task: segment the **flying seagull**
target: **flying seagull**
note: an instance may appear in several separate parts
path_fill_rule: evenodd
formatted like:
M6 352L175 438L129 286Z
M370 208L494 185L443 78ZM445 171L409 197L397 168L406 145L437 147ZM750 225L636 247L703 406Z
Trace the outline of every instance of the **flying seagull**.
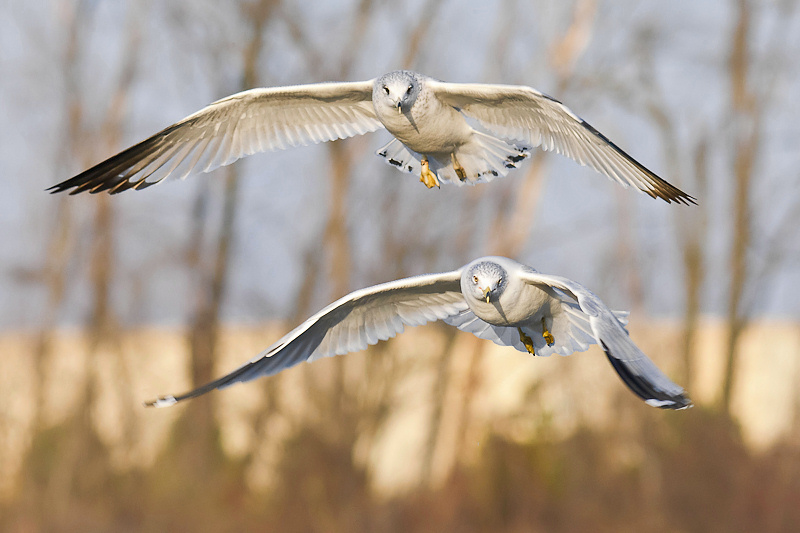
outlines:
M631 340L625 328L627 313L611 311L596 295L578 283L562 277L542 274L527 266L505 257L483 257L455 271L410 277L358 290L325 307L254 358L225 376L184 394L163 396L144 405L163 407L241 382L276 373L305 361L362 350L403 331L404 327L440 320L485 339L535 355L568 354L587 350L590 344L600 344L612 366L626 385L649 405L667 409L685 409L693 404L681 387L671 381Z
M254 153L347 138L385 128L395 137L376 153L400 170L420 175L420 180L429 188L448 182L460 185L491 181L494 177L503 176L528 156L531 147L553 150L589 166L626 187L631 185L652 197L684 204L696 203L694 198L658 177L558 101L527 86L447 83L408 70L394 71L372 80L357 82L334 82L247 90L220 100L70 179L47 189L55 193L72 189L70 194L145 188L168 177L184 178L192 172L207 172ZM484 131L475 130L466 119L477 122Z

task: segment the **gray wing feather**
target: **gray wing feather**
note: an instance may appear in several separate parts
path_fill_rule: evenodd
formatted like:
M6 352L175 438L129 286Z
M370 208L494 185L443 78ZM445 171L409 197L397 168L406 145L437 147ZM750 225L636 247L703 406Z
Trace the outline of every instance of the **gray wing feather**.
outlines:
M517 347L511 338L507 339L506 334L507 330L512 330L512 328L494 326L477 317L468 307L458 314L445 319L444 321L448 324L456 327L461 330L472 334L479 338L491 341L499 345ZM526 351L523 345L522 351Z
M72 178L49 188L53 193L71 189L70 195L85 191L94 193L107 190L113 194L130 188L139 189L159 182L168 177L183 178L193 172L207 172L251 154L350 137L378 130L383 127L376 116L371 102L372 80L362 82L328 83L283 87L254 89L238 93L213 103L188 117Z
M420 325L430 321L446 319L462 312L467 306L460 289L460 270L454 272L417 276L389 282L353 292L331 304L305 321L266 350L227 375L182 395L163 397L145 404L151 406L165 406L237 383L276 373L302 362L364 349L368 346L389 338L403 331L404 326Z
M634 344L620 321L601 299L580 284L561 277L540 274L526 268L519 273L527 283L548 287L555 287L576 300L582 312L587 315L592 337L605 351L610 362L620 377L631 390L649 404L660 408L679 409L690 407L692 403L683 388L673 382Z
M553 318L553 323L550 327L556 341L553 346L548 346L541 334L541 330L535 331L533 327L523 326L523 330L533 339L536 356L548 356L553 354L566 355L587 350L591 344L597 344L589 322L589 318L571 298L554 291L554 295L561 297L561 313ZM482 339L489 340L499 345L512 347L527 354L527 349L520 340L517 328L492 325L475 316L472 311L467 309L455 316L445 319L445 322ZM614 315L620 320L623 325L627 322L626 318L629 313L621 311L613 311Z
M579 117L560 102L530 87L502 85L448 83L431 80L426 83L440 100L460 110L466 115L477 119L484 127L505 138L523 141L547 151L556 151L613 179L625 187L631 185L651 196L661 198L669 203L673 201L685 204L696 203L694 198L660 178L631 157L601 133Z

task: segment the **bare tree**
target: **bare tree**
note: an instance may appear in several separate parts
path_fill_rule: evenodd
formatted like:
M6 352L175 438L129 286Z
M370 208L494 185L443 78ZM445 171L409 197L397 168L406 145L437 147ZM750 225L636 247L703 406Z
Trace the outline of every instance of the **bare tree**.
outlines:
M726 317L727 329L725 368L720 401L722 409L726 412L730 412L733 389L735 384L738 359L738 341L747 321L745 311L742 307L742 298L748 278L748 261L747 252L750 245L752 228L750 203L751 185L762 136L761 126L764 101L753 93L750 64L753 10L749 0L736 0L737 18L732 36L729 63L730 71L731 103L735 140L733 167L734 178L733 231L730 264L731 276L729 290L729 300Z
M91 485L102 477L102 472L108 468L107 455L101 444L91 415L97 405L98 361L104 351L118 356L111 366L121 369L117 391L130 399L130 381L120 349L117 324L112 305L112 293L114 266L114 212L108 197L99 197L85 204L94 208L90 237L88 278L91 288L91 312L87 329L89 341L86 356L85 377L74 413L64 426L60 447L60 461L43 487L38 488L43 494L39 500L48 510L39 515L44 528L57 523L78 524L83 520L76 502L98 487ZM94 14L91 4L84 2L65 5L67 36L63 66L66 96L67 120L61 154L62 160L77 159L82 167L97 158L93 148L100 145L104 151L118 148L123 114L135 70L139 37L137 14L134 9L127 13L126 41L120 58L122 66L103 122L98 128L88 125L85 111L84 90L79 81L78 72L86 50L84 37ZM44 279L50 292L49 303L37 344L36 363L39 387L43 387L52 346L52 330L68 287L67 257L80 254L68 203L75 200L60 199L56 220L56 228L52 233ZM37 394L37 431L44 431L41 421L41 404L43 397L41 388ZM120 420L124 434L130 435L132 419L124 413Z
M223 187L222 214L212 248L203 254L203 230L205 222L207 191L201 191L196 201L193 233L188 255L191 268L198 270L197 301L190 327L190 374L193 386L197 387L212 380L218 349L218 342L221 324L221 310L225 299L228 282L231 251L237 239L235 227L238 204L239 166L232 165L226 167ZM191 442L191 454L180 454L186 460L185 469L192 477L203 478L216 463L214 459L219 453L218 428L214 412L214 398L205 396L191 403L178 427L181 440ZM244 13L250 24L251 36L243 51L243 68L239 90L244 90L256 86L259 78L258 69L260 54L263 47L264 28L277 4L277 0L262 0L244 6Z
M702 308L702 289L706 270L705 265L706 259L703 251L707 234L708 219L707 206L698 207L698 215L694 217L679 217L678 222L685 275L685 308L682 338L682 348L683 381L688 390L692 390L695 375L694 366L694 344L698 335L700 315ZM702 133L695 149L694 156L694 170L696 194L703 199L707 190L707 160L708 146L706 134Z
M699 199L698 205L674 209L674 221L684 269L685 278L684 289L685 307L682 340L682 365L685 385L690 391L693 377L693 345L696 337L701 308L703 283L705 275L705 258L703 252L707 237L706 233L708 213L706 166L709 138L706 128L698 127L698 135L687 142L682 141L667 98L658 83L654 68L656 61L654 46L655 35L651 28L647 28L637 36L635 43L639 74L636 94L622 90L620 96L642 108L655 126L660 138L663 156L670 179L675 180L684 187L689 187ZM642 281L635 269L630 269L625 277L635 278L641 304ZM692 166L688 169L682 154L693 154Z

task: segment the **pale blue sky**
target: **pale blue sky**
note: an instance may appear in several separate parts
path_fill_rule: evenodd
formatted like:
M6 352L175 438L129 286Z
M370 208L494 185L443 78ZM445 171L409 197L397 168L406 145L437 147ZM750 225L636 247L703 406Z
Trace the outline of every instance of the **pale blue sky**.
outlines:
M709 211L705 313L720 313L726 304L731 223L733 121L726 115L729 102L727 64L734 13L724 2L600 2L588 48L577 62L575 79L560 93L549 60L549 43L567 27L573 3L444 1L414 68L449 81L486 81L531 85L560 99L652 170L696 196L690 149L704 133L709 136L709 191L698 199ZM11 5L0 19L0 122L0 223L4 229L0 257L0 328L37 327L47 294L29 275L41 266L59 199L42 190L82 170L74 157L63 157L65 14L73 3L39 0ZM236 89L247 28L228 2L153 1L145 2L86 1L91 16L81 21L77 87L86 110L85 127L91 132L105 118L127 36L127 21L134 15L141 30L136 76L125 115L122 149ZM643 281L643 310L654 315L680 316L683 306L681 263L675 222L692 208L670 206L618 186L601 176L560 157L549 156L540 203L531 207L532 237L519 259L542 271L572 277L595 290L615 308L630 308L634 303L618 259L616 218L621 204L629 214L635 254L633 267ZM329 166L325 145L254 156L237 163L243 177L225 317L250 321L282 317L291 311L302 254L316 246L326 219ZM428 192L414 177L394 171L371 153L389 138L381 133L348 142L361 150L348 194L348 227L356 267L351 278L351 289L389 279L398 267L382 262L387 213L392 215L396 233L411 244L401 268L408 274L455 268L490 250L480 226L495 218L502 192L517 190L527 167L498 182L478 187L480 201L475 212L463 212L473 191L455 186ZM749 295L755 315L800 317L800 226L791 214L800 209L797 147L800 143L798 120L800 16L778 13L777 2L765 2L754 17L754 76L759 89L770 84L773 101L765 102L764 140L758 157L752 217L755 237L750 259L757 269L763 257L778 250L777 263ZM180 324L192 302L192 280L183 265L183 250L188 246L192 204L200 189L207 185L215 198L221 182L213 173L113 197L117 220L114 307L124 322ZM353 0L334 2L286 2L264 31L262 85L315 82L335 76L352 29ZM423 2L418 0L401 9L394 3L377 1L348 78L369 79L399 66ZM93 198L71 197L77 240L68 268L73 281L59 315L63 324L80 324L88 314L87 252ZM662 105L676 132L680 160L667 162L660 135L644 104L651 98ZM478 221L467 250L459 251L453 242L458 226ZM302 42L325 62L320 73L292 38L291 24L302 34ZM322 283L314 304L320 307L336 296ZM642 63L642 35L649 35L653 61ZM107 147L93 146L93 162L113 154ZM508 39L504 54L496 58L498 35ZM784 226L777 243L769 237L780 223ZM220 206L212 200L210 229ZM641 82L646 70L653 74L650 87ZM783 36L779 49L771 40Z

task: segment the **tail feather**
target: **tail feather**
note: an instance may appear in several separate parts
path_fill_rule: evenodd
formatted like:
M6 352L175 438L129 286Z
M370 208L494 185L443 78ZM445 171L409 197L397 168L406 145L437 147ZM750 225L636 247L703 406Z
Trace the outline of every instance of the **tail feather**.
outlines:
M419 174L421 170L421 155L408 149L404 144L394 137L391 141L379 149L376 154L386 159L386 162L402 171Z
M459 147L455 154L457 161L463 168L466 174L466 178L462 180L458 176L453 166L452 158L442 161L436 159L431 162L431 169L435 171L441 181L449 181L458 185L467 184L473 185L477 183L489 182L498 177L504 177L511 169L516 168L519 163L530 156L530 147L511 143L480 132L473 132L473 141Z
M453 166L452 158L448 156L428 156L431 171L435 172L440 182L450 182L458 185L488 182L497 177L505 176L522 161L530 156L530 147L510 143L480 132L474 132L472 141L456 149L455 157L465 172L466 178L462 179L458 176ZM410 150L397 139L393 139L375 153L386 159L387 163L405 172L417 173L421 171L421 155Z

